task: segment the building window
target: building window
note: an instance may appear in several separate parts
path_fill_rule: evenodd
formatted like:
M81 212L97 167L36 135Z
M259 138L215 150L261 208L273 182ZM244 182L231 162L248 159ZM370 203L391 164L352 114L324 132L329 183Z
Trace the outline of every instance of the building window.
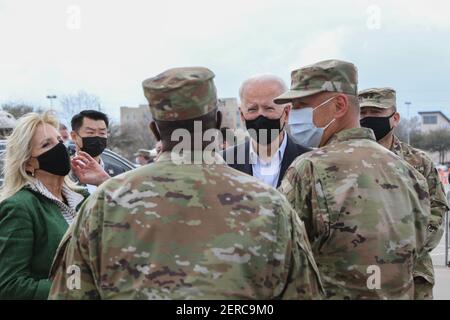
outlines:
M437 124L437 116L435 115L430 115L426 116L423 116L423 124Z

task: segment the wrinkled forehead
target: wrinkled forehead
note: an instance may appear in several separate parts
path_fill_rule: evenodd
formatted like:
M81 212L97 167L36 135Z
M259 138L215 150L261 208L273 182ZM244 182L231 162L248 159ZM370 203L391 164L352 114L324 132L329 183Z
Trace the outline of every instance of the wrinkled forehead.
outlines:
M247 84L243 87L242 96L242 102L247 105L252 104L260 104L269 105L277 107L283 107L283 105L278 105L273 102L274 99L284 92L283 87L278 83L274 81L267 81L263 82L252 82Z
M279 80L274 78L264 77L265 78L251 79L245 82L242 87L242 92L244 96L257 94L261 95L265 93L270 93L279 95L283 93L287 90L286 86Z

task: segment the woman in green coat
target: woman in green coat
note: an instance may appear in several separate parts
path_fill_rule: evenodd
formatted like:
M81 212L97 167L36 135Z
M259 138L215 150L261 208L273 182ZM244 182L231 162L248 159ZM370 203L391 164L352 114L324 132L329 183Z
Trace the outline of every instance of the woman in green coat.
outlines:
M47 299L51 285L48 276L57 247L68 227L76 217L76 209L88 194L67 179L71 166L70 158L59 133L57 120L48 113L41 114L31 113L19 119L16 127L7 141L4 165L4 183L0 195L0 299Z

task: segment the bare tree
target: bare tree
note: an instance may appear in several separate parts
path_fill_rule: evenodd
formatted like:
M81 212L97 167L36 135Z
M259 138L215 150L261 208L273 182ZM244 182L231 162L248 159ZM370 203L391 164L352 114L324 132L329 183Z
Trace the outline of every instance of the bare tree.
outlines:
M109 127L109 135L108 142L109 148L125 157L126 158L132 161L134 160L134 154L139 149L150 149L154 148L156 141L148 126L148 122L143 119L132 126L120 126L119 124L111 123Z
M76 114L86 109L95 110L101 111L101 105L99 97L81 90L74 94L70 94L61 96L60 102L62 109L62 114L65 119L70 119Z
M402 141L407 142L408 130L410 130L410 137L420 135L420 126L421 120L417 116L410 119L401 119L399 125L395 128L394 132L397 137Z
M3 104L2 105L2 109L7 112L14 116L17 119L26 114L32 112L42 113L44 110L42 107L38 106L34 106L31 104L23 102L11 101L12 102L7 102Z

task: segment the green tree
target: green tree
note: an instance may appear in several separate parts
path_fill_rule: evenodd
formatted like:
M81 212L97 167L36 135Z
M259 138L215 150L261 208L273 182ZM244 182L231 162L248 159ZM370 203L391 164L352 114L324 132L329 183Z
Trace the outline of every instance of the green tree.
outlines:
M446 160L445 158L446 152L450 150L450 130L444 129L437 129L439 130L434 130L422 135L418 134L414 136L414 146L421 149L431 152L439 152L439 162L443 164Z

